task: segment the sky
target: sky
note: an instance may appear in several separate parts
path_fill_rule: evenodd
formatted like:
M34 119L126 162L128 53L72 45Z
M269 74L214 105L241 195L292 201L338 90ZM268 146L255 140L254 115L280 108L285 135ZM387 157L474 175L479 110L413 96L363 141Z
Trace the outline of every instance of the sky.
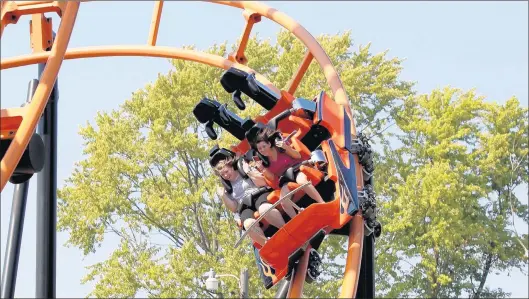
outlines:
M474 88L489 101L503 103L511 96L516 96L527 108L528 94L528 2L285 2L267 3L291 16L315 36L322 34L336 34L350 29L355 43L354 48L372 42L371 50L376 53L389 49L389 57L405 58L401 79L415 81L418 93L424 93L449 85L466 90ZM98 111L110 111L119 107L133 92L154 81L159 73L168 73L170 65L167 59L131 57L65 60L59 76L58 188L72 172L75 162L82 160L83 141L78 134L79 127L93 121ZM245 22L239 9L200 2L166 2L164 6L157 45L178 47L193 45L202 50L215 43L234 42L242 32ZM153 6L152 2L105 2L82 3L70 43L70 47L106 45L144 45L147 41ZM79 282L88 271L84 268L108 257L118 240L107 239L97 253L84 257L79 249L64 246L69 236L64 232L57 232L57 297L84 297L91 291L93 283L83 285ZM27 206L18 274L16 297L35 297L36 231L36 176L31 181ZM1 108L18 107L25 101L28 81L37 76L37 65L1 71ZM21 19L17 25L10 25L4 30L1 46L1 59L30 53L29 16ZM511 293L514 298L529 298L527 278L517 270L510 273L491 274L487 281L489 285ZM8 184L1 194L1 257L3 265L13 190L13 185ZM280 26L264 18L261 23L256 24L252 32L273 40ZM527 205L527 185L516 191ZM518 233L527 233L526 225L517 222ZM53 14L53 23L56 31L60 19Z

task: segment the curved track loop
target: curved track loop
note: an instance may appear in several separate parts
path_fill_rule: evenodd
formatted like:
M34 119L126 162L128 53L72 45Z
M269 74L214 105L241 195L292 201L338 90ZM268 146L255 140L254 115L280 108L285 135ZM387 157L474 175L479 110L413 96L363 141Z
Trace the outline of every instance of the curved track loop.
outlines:
M158 29L161 6L161 1L157 3L155 8L157 19L153 19L155 29L149 38L149 46L125 46L91 47L66 50L73 30L80 3L90 1L68 1L62 15L61 23L51 51L1 60L1 70L43 62L47 63L35 93L19 128L9 148L1 161L0 178L0 191L3 189L19 161L40 118L44 110L62 63L63 59L72 59L109 56L143 56L173 58L194 61L225 69L234 66L248 72L254 72L250 68L219 56L175 48L154 46ZM336 102L344 107L346 112L352 119L351 132L356 135L356 129L350 105L341 81L329 58L321 46L307 30L287 15L262 3L251 1L204 1L230 6L257 13L275 22L291 32L303 43L320 66L330 87ZM340 298L354 298L356 294L361 258L363 238L363 219L360 215L353 217L350 227L349 245L342 288ZM305 265L302 269L296 269L301 277L293 277L289 297L301 297L306 269ZM273 90L278 91L267 79L256 73L259 80ZM364 185L361 176L357 175L357 184L360 188ZM358 173L361 169L356 155L354 161ZM6 3L2 2L3 10ZM52 1L37 1L43 3ZM307 64L306 57L303 64Z
M314 37L301 25L289 16L284 13L262 3L254 1L209 1L238 8L252 10L269 19L275 22L294 34L310 51L321 67L327 81L333 93L335 102L345 107L348 114L352 117L352 114L349 101L340 78L328 56L324 50ZM352 133L356 135L356 129L353 121L352 129Z
M218 68L227 69L231 67L235 67L245 71L255 73L257 79L275 92L281 93L268 79L247 66L233 62L220 56L212 54L190 50L158 46L130 45L132 46L111 46L91 47L75 48L67 50L64 56L64 60L101 57L119 57L132 56L151 57L179 59L197 62ZM41 52L36 54L24 55L1 60L0 65L0 69L7 69L35 64L45 62L51 54L48 52Z

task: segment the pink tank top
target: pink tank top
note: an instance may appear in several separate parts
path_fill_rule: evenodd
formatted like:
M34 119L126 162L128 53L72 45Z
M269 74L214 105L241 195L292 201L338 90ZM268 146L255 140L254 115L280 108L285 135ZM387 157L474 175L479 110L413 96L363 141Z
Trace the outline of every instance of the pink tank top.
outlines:
M283 175L286 170L296 164L302 162L302 160L300 159L295 159L291 157L286 153L283 153L278 151L277 160L275 161L271 161L270 159L270 164L267 168L270 172L279 177L279 176Z

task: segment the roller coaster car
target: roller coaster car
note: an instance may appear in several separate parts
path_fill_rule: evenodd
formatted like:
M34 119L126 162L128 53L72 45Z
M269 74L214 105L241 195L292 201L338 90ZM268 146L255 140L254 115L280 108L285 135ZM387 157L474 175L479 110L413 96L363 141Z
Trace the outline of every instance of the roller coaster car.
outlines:
M305 209L280 229L274 232L266 229L267 225L262 219L264 233L271 237L264 246L254 245L259 249L260 261L264 274L272 279L272 283L267 288L274 285L287 275L309 245L316 250L327 234L343 230L359 209L359 203L356 177L363 175L362 169L355 169L353 153L356 153L351 134L352 121L345 112L345 108L337 104L322 91L314 100L281 98L275 107L288 106L289 108L279 113L274 112L274 117L268 121L267 125L280 130L285 135L293 133L290 144L301 153L303 159L307 160L317 152L319 163L303 163L287 171L283 177L268 184L274 189L267 198L273 204L279 199L279 180L286 180L288 188L292 190L298 187L293 175L298 169L304 173L320 193L326 203L316 203L301 191L293 196L292 201ZM243 120L218 102L204 98L194 109L194 114L201 123L206 123L206 130L213 131L211 123L215 122L243 142L237 147L240 152L244 142L253 138L258 129L264 125L248 119ZM259 154L253 149L248 149L244 155L249 161ZM258 218L258 212L253 217Z
M211 139L216 140L217 138L217 134L213 128L213 124L216 123L241 141L245 138L245 132L256 123L252 120L248 118L243 120L237 115L232 112L228 109L226 104L223 105L216 101L204 98L193 108L193 113L200 123L205 124L206 132Z
M355 169L354 158L350 150L352 144L351 129L351 121L344 108L333 101L322 91L319 96L312 101L297 98L292 104L293 108L281 113L269 121L268 125L274 128L278 128L286 134L285 129L297 126L299 130L292 136L292 146L301 153L303 159L311 158L311 149L321 145L321 151L317 151L321 163L319 167L315 167L313 163L299 165L299 170L306 174L310 181L320 193L326 203L316 203L302 192L295 195L293 201L302 206L298 197L302 197L309 202L303 205L305 209L279 229L262 247L257 244L253 244L258 248L264 274L272 279L274 285L287 275L309 245L313 248L317 249L326 235L348 224L359 208L356 180L357 169ZM299 186L292 176L296 169L288 169L283 178L288 181L287 185L291 191ZM254 137L260 125L258 124L246 132L246 137L249 141ZM271 182L274 188L278 188L278 182ZM314 134L316 125L318 134ZM299 140L307 140L307 144ZM362 171L357 173L362 176Z
M277 94L261 83L255 78L255 74L249 73L233 67L231 67L222 74L220 82L223 87L227 92L232 94L232 98L238 108L242 110L245 110L245 105L241 98L241 92L245 94L254 100L267 110L271 110L282 96Z

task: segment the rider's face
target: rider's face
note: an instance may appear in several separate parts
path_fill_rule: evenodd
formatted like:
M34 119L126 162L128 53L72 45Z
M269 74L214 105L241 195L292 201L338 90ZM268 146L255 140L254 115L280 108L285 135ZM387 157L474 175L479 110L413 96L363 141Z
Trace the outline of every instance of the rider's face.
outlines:
M270 151L271 147L269 142L262 141L258 143L257 144L257 149L259 152L260 153L265 156L269 156L271 152Z
M237 173L232 167L225 165L219 172L220 175L223 179L231 181L235 180L237 177Z

